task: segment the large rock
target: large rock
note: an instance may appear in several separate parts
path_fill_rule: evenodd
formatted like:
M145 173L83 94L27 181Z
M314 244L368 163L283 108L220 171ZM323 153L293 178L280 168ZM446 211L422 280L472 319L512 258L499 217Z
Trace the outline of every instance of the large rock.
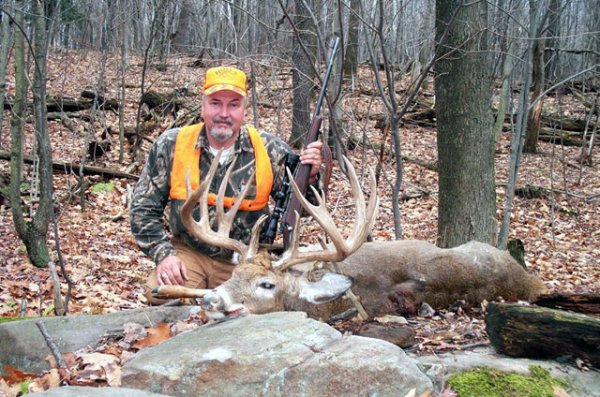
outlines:
M547 360L517 359L495 353L491 347L481 347L470 351L457 351L433 355L414 357L418 360L419 365L427 375L436 380L436 388L439 392L441 387L447 387L446 378L457 372L483 366L494 368L506 372L515 372L523 374L530 374L529 368L533 365L540 366L548 370L552 376L567 382L569 386L565 389L570 397L600 397L600 375L598 371L592 370L581 370L566 363L560 363L554 360Z
M342 336L339 332L325 324L308 318L303 312L282 312L263 315L251 315L221 323L204 326L140 352L122 368L122 386L175 396L267 395L271 396L290 395L347 396L366 395L389 396L404 396L415 387L417 395L432 388L432 383L417 367L415 362L398 347L385 341L355 336Z
M29 394L26 396L45 397L170 397L161 394L157 394L135 389L106 387L100 388L88 387L70 386L68 387L58 387L42 392Z
M49 335L62 353L76 351L88 345L94 346L105 333L121 333L126 322L136 322L148 327L152 326L158 322L170 322L187 318L194 307L190 306L181 307L157 307L124 311L105 315L91 315L60 317L46 317L0 324L0 363L7 364L22 371L36 373L51 369L45 358L52 353L35 322L42 321L45 325Z

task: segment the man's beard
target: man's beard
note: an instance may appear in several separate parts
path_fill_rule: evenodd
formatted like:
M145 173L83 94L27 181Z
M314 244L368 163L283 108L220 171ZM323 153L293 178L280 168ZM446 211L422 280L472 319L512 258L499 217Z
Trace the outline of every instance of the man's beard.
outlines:
M233 122L230 118L224 118L218 117L213 120L214 124L209 132L212 138L219 142L225 142L229 140L235 134L232 128ZM226 123L230 127L225 127L221 125L215 125L219 123Z

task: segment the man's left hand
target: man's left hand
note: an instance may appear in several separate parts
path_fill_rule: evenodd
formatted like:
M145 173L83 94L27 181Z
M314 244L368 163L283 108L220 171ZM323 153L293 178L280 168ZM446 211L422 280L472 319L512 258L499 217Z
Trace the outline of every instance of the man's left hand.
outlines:
M310 176L310 182L314 182L319 174L321 166L323 161L322 148L323 143L320 141L316 141L311 143L305 148L301 151L300 158L300 163L307 165L311 165Z

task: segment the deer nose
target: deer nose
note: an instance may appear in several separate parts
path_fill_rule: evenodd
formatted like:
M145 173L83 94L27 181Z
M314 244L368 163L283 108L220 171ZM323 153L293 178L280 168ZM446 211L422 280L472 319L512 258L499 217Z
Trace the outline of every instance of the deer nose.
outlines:
M204 296L201 302L201 305L204 310L215 311L224 311L224 306L222 298L218 294L211 292Z

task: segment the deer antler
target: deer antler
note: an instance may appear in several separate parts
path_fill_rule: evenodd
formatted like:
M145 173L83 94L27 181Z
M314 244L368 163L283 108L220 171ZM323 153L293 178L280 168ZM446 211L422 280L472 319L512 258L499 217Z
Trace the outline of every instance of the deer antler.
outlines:
M260 229L267 216L262 216L253 227L249 245L228 237L234 220L242 201L246 196L251 185L250 181L254 179L255 173L253 172L248 182L229 210L225 213L224 204L224 197L228 182L237 158L235 158L226 173L219 187L215 208L216 214L217 232L211 228L208 210L208 197L210 186L218 168L221 151L216 154L207 174L197 189L190 194L191 189L190 182L190 171L188 170L186 181L188 196L181 209L181 218L184 225L195 238L207 244L231 250L240 254L242 260L247 260L256 255ZM197 202L200 207L200 219L197 223L193 218L192 213Z
M316 251L301 252L298 248L298 228L299 222L297 222L294 229L293 240L290 246L278 260L273 263L273 267L283 270L296 264L313 261L321 261L336 262L340 261L358 249L363 243L373 226L375 220L379 202L376 192L376 182L375 175L371 167L369 167L369 185L370 193L369 202L365 206L365 198L361 188L354 168L348 159L344 157L352 192L356 207L356 221L348 239L343 238L325 205L325 198L321 195L311 186L317 198L318 205L314 205L308 202L300 192L289 170L288 171L294 193L300 201L303 207L320 225L333 242L333 248Z

